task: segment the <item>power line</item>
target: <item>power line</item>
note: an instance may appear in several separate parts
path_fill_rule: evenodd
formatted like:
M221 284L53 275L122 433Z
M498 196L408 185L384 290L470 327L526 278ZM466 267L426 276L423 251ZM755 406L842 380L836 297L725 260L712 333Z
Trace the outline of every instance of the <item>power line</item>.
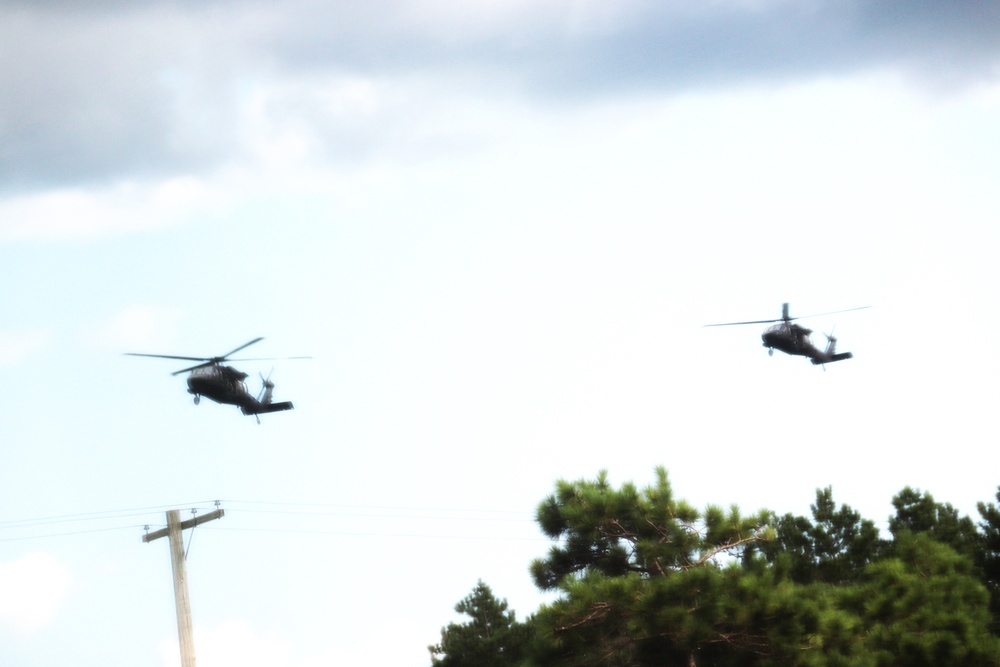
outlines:
M135 517L148 517L170 505L67 514L39 517L28 519L19 519L0 521L0 542L10 542L72 536L101 532L141 528L146 522L136 524ZM119 524L111 527L96 527L88 529L54 531L28 535L16 534L47 526L60 526L84 523L100 524L114 521ZM187 503L187 507L210 506L212 501L200 501L196 503ZM132 519L127 524L121 524L123 519Z
M238 500L228 499L223 501L228 505L235 504L262 505L329 508L366 509L400 510L417 509L421 511L440 512L471 512L494 513L525 513L525 510L508 510L484 508L453 508L427 507L423 508L410 506L403 507L397 506L364 505L321 503L303 503L293 502Z
M0 529L7 526L18 527L23 527L15 524L28 526L77 521L98 520L103 518L116 518L149 514L178 506L195 508L200 505L211 504L216 501L199 501L195 503L174 504L155 506L90 512L50 516L27 519L17 519L0 521ZM100 515L112 515L105 517Z
M174 503L163 505L47 516L24 519L12 519L0 521L0 528L9 527L21 527L79 521L98 520L109 518L119 518L157 513L173 507L180 507L200 510L214 508L217 502L222 502L228 505L258 505L278 507L299 507L306 508L357 510L432 513L468 513L521 515L525 517L532 517L534 513L523 510L508 510L454 507L450 508L433 507L361 505L280 502L235 500L217 500L213 499L187 503ZM282 514L349 516L387 516L367 513L363 514L337 513L322 511L292 511L281 509L241 509L240 512L253 512Z
M132 530L143 527L140 525L130 525L128 526L120 526L108 528L102 528L87 530L58 533L51 533L40 535L13 537L6 537L0 538L0 542L11 542L33 540L49 538L70 536L94 533L115 531Z
M271 515L286 517L342 521L365 520L369 522L397 521L418 522L423 525L430 523L469 523L518 525L532 523L535 519L526 511L468 508L444 508L253 501L224 501L228 504L251 506L227 510L232 518ZM170 505L36 517L0 522L0 542L9 542L63 537L136 528L135 517L145 517ZM322 528L286 528L275 529L265 526L235 526L231 523L223 528L209 527L210 530L266 532L330 536L485 540L527 540L539 538L493 534L480 536L449 534L449 530L432 529L422 532L401 532L397 529L381 532L377 530L350 530L349 526ZM48 526L56 526L92 522L118 521L132 518L127 524L80 530L67 530L29 535L10 535L15 532ZM218 507L222 501L201 501L175 505L198 510Z
M455 521L478 521L524 523L534 522L534 519L526 516L521 518L501 518L474 516L453 516L417 513L429 511L413 509L411 513L390 514L370 512L335 513L325 512L296 512L284 510L258 510L236 509L232 511L242 514L260 514L290 516L316 517L353 518L387 518L410 519L446 520ZM394 511L407 511L400 508L385 508Z
M311 535L322 535L336 537L394 538L419 539L426 539L490 541L536 541L551 542L552 540L543 536L533 537L524 537L495 535L456 535L409 533L391 533L347 531L297 529L265 528L214 527L212 531L233 532L254 532Z

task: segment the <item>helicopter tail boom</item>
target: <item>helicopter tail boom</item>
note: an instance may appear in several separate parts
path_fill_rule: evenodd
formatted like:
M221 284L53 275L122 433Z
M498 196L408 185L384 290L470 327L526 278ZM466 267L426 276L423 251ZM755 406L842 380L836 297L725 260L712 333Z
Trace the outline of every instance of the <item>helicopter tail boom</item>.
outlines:
M816 358L810 359L814 365L819 365L853 358L853 354L850 352L831 354L829 357Z
M250 407L245 406L240 408L244 415L256 415L274 412L294 409L292 402L288 401L283 402L262 404Z

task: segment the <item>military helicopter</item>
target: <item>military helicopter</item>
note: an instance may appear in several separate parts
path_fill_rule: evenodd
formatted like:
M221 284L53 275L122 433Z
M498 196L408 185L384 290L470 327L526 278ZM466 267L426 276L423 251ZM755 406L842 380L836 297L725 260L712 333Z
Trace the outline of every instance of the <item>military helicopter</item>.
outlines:
M813 345L808 337L813 331L792 322L797 318L789 317L789 303L782 303L782 317L778 319L712 324L706 325L706 327L777 323L766 329L762 335L763 346L767 348L770 357L775 349L790 355L798 355L808 357L815 366L853 358L852 352L836 353L836 339L832 334L824 334L828 342L825 350L821 350ZM864 309L870 306L868 306L817 314L803 317L815 317Z
M220 404L230 404L238 406L245 415L254 415L259 423L260 414L294 409L293 404L289 401L274 403L272 399L274 383L261 374L263 386L257 398L250 394L244 381L249 375L229 366L222 365L227 361L257 361L266 359L245 359L229 360L230 356L262 340L262 337L258 337L221 356L204 358L169 355L134 353L125 353L129 356L136 356L196 361L202 363L171 373L175 375L190 372L187 382L189 393L194 395L194 403L199 405L202 395ZM286 357L286 359L301 359L310 357Z

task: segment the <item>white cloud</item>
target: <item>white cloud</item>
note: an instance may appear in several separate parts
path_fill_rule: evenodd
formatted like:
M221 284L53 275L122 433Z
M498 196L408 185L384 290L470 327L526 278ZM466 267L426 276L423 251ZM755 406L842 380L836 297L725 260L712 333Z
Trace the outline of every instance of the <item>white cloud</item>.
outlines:
M343 651L330 647L319 653L305 655L288 641L279 638L264 636L254 631L247 622L240 620L228 620L213 628L195 627L194 632L195 650L199 667L318 667L322 665L347 664L362 664L367 658L361 655L347 656ZM175 637L161 641L159 649L163 667L180 667L179 646Z
M66 568L52 556L43 552L29 554L14 562L0 563L0 624L6 625L19 632L26 633L34 632L54 620L72 584L72 576Z
M195 646L199 664L203 667L258 667L287 665L290 648L285 642L256 636L243 621L228 621L213 629L195 628ZM161 642L160 651L165 667L177 667L180 663L179 648L175 638Z
M0 367L18 364L29 358L32 354L45 347L51 338L49 331L36 331L20 332L0 331Z
M143 305L133 305L118 312L105 324L89 336L90 345L104 349L141 349L166 348L171 343L182 313L175 309Z
M67 189L20 196L0 201L0 243L23 241L53 241L87 239L116 234L130 233L185 223L192 211L202 212L213 205L207 187L198 180L191 178L175 178L151 185L132 183L124 183L104 189Z

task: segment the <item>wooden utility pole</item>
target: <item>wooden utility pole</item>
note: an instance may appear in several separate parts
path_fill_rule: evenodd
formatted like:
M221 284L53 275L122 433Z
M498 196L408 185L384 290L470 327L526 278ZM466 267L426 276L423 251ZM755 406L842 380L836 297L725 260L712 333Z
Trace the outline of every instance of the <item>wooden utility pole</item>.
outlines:
M179 510L171 510L166 513L167 521L167 528L145 534L142 540L147 543L165 536L169 537L180 649L182 667L196 667L189 597L188 592L182 531L224 516L224 510L218 509L213 512L181 522Z

